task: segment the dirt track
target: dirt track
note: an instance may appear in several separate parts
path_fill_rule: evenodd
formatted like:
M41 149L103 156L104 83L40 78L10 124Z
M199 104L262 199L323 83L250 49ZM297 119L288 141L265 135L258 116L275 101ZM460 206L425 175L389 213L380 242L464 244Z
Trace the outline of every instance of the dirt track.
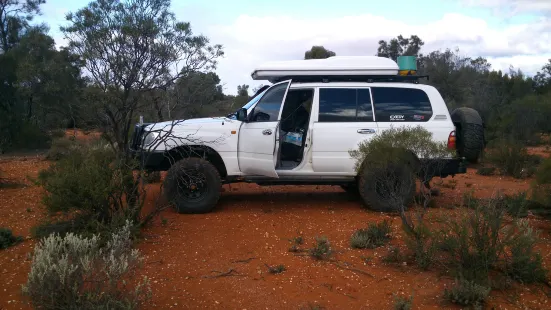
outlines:
M310 309L317 305L329 309L391 309L393 302L393 293L414 296L413 305L415 309L456 308L442 301L443 290L454 281L441 267L436 266L428 271L420 271L410 260L397 265L385 265L381 259L388 251L388 246L372 250L354 250L349 245L349 239L355 229L366 227L368 223L390 219L393 229L391 245L396 245L405 250L399 218L364 210L358 200L342 191L339 187L318 186L261 187L249 184L225 186L218 208L212 214L198 215L180 215L171 210L165 211L144 233L144 239L137 245L146 259L141 272L150 278L153 291L150 309L179 308L261 309ZM26 186L0 190L0 226L11 228L17 234L29 236L31 227L44 217L44 210L40 203L41 189L26 180L26 175L33 176L50 163L37 158L0 159L0 168L7 177ZM520 181L509 178L477 176L471 168L468 174L444 180L437 202L439 208L431 209L427 217L435 224L452 216L462 209L447 208L458 204L463 191L474 189L478 197L490 197L498 188L508 193L529 189L529 181ZM27 308L21 303L20 285L24 283L30 266L27 256L35 244L35 240L27 240L20 244L0 252L0 309L14 309ZM489 307L508 308L549 309L547 298L536 286L519 287L506 293L492 292ZM290 239L301 235L305 239L301 248L310 248L316 236L326 236L334 247L336 263L315 260L300 253L289 253ZM541 231L541 249L545 259L545 267L551 268L551 224L530 216L531 223ZM269 274L266 264L271 266L283 264L287 270L277 275ZM158 185L151 185L147 195L152 202L158 193ZM219 274L230 271L229 276L213 277Z

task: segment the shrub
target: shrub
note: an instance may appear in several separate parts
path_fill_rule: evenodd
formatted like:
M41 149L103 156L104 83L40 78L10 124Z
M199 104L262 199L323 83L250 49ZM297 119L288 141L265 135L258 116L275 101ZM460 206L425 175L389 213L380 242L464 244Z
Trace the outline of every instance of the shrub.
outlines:
M399 248L393 246L392 248L391 246L388 252L382 259L383 262L386 263L397 263L402 261L403 259L403 257L401 253Z
M501 202L507 213L514 217L526 217L528 214L528 210L529 202L527 192L520 192L518 193L504 196L501 200Z
M0 227L0 249L5 249L22 241L24 239L20 236L14 236L11 230L7 228Z
M385 219L382 223L374 224L370 223L367 229L359 229L352 235L351 240L351 244L352 248L367 248L372 249L383 245L390 239L389 235L391 231L390 223Z
M468 281L474 281L480 284L487 285L489 281L489 271L497 263L500 256L504 253L505 243L510 237L511 230L503 229L505 210L497 206L497 201L491 201L486 206L477 201L473 206L473 210L463 217L449 222L448 234L444 235L443 242L450 253L450 261L456 271L460 277Z
M529 226L527 221L521 221L518 226L519 231L514 241L511 245L510 251L511 253L507 263L506 271L509 276L518 281L525 283L541 282L546 283L547 281L547 271L543 268L541 255L535 251L536 235L531 227Z
M13 149L18 150L22 149L26 150L35 149L47 149L50 143L50 138L47 133L37 126L33 124L29 123L23 123L15 132L10 148Z
M450 290L446 289L444 293L445 298L451 302L463 306L470 306L476 309L481 309L487 298L490 292L490 288L480 285L474 282L461 279L463 280L458 280Z
M116 222L122 225L127 217L136 223L139 209L127 194L129 186L133 180L130 168L118 164L115 153L104 144L98 143L84 147L74 148L66 156L53 164L47 169L40 172L39 181L46 191L43 197L43 202L51 214L60 212L74 216L66 226L74 228L73 232L86 230L95 233L103 226L107 227ZM84 223L84 225L72 225L74 221Z
M401 296L394 295L394 309L397 310L410 310L412 306L413 296L411 296L408 298Z
M541 158L539 156L529 155L526 148L522 144L517 141L509 140L499 140L494 143L494 145L488 152L488 161L492 163L500 170L502 174L512 176L516 178L523 178L530 177L535 172L535 168L541 162Z
M67 156L73 152L77 149L83 145L71 139L65 138L60 138L52 141L52 143L46 155L46 159L50 160L57 161Z
M30 299L30 303L36 308L53 309L135 309L149 297L150 292L147 278L130 288L127 281L133 281L134 272L141 260L138 250L132 249L132 244L130 236L132 224L127 221L123 228L112 235L104 248L100 247L99 236L94 236L86 238L70 233L63 237L53 234L42 240L35 248L31 268L27 282L23 287L23 293Z
M406 238L405 242L409 250L413 253L416 263L421 269L425 270L429 268L433 262L437 247L437 244L433 235L433 233L421 220L414 226L403 226L406 233Z
M311 257L312 257L319 260L328 259L332 254L332 252L330 244L327 238L325 237L317 237L316 240L315 247L311 248L309 252Z
M535 252L536 237L526 221L505 221L505 213L510 211L502 206L501 202L495 198L483 204L479 201L474 205L474 209L460 219L451 219L448 228L443 236L440 248L450 252L449 261L454 269L457 276L462 279L488 287L491 282L490 273L492 269L501 270L515 279L525 282L545 281L547 272L543 268L540 255Z
M62 138L66 136L66 130L64 129L55 129L50 131L50 136L55 139L57 139Z
M272 274L279 274L285 271L286 270L285 266L280 264L281 265L273 266L266 265L268 269L268 271Z
M545 159L539 167L536 173L536 180L538 184L551 184L551 157Z

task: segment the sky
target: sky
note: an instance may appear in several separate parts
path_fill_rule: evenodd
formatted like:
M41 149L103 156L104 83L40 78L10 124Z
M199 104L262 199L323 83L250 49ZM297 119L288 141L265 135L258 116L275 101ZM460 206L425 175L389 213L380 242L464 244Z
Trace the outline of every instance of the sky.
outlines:
M479 56L487 57L493 69L508 71L511 65L529 75L535 74L551 57L551 0L353 0L232 0L172 0L172 9L178 20L190 22L194 33L207 36L212 44L223 44L225 55L219 60L216 72L220 76L225 94L236 94L238 85L249 84L251 89L266 81L253 81L250 75L256 66L268 61L281 60L303 59L305 51L316 45L322 45L341 56L376 55L379 39L388 40L401 34L406 37L417 34L425 43L421 52L428 53L435 50L454 49L458 48L461 54L475 58ZM47 23L58 47L66 44L58 28L65 23L65 14L85 7L90 0L46 0L46 4L42 5L42 14L36 21Z

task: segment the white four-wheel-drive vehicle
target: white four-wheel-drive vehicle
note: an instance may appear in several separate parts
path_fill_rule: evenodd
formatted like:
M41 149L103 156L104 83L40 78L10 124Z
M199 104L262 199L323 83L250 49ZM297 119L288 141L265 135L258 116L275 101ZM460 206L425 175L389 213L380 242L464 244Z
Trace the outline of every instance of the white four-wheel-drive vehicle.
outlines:
M357 148L359 144L394 126L421 126L431 132L435 140L446 142L450 148L457 148L458 157L444 159L446 163L434 172L434 176L446 177L466 172L465 160L476 160L484 145L482 120L475 110L461 107L450 114L442 97L434 87L418 83L420 76L402 76L396 62L387 58L371 56L343 57L335 56L327 59L272 62L258 67L252 74L253 80L267 80L273 84L259 90L248 103L229 116L181 120L156 123L136 124L131 148L143 162L146 169L156 171L168 171L164 183L165 195L181 213L202 213L211 211L219 199L222 185L235 182L250 182L262 185L339 185L345 188L357 187L363 174L356 172L354 160L348 152ZM369 205L378 203L369 199L363 202Z

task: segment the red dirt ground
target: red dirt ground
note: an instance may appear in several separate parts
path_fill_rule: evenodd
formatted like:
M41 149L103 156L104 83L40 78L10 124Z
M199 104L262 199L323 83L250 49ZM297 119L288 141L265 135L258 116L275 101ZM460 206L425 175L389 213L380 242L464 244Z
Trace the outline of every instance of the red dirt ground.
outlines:
M262 187L250 184L226 185L218 206L213 213L202 215L180 215L171 209L165 211L144 231L143 239L138 246L146 260L141 272L150 279L153 293L148 309L185 308L251 309L310 309L316 305L329 309L390 309L393 304L393 293L414 297L413 309L458 308L442 300L443 291L454 279L438 266L422 272L410 260L397 265L385 265L381 258L388 253L388 246L372 250L356 250L349 246L349 238L356 229L366 227L368 223L390 219L393 231L391 245L396 245L405 250L399 218L362 209L360 202L337 187L325 186L285 186ZM37 156L32 157L0 158L0 170L5 178L25 186L0 189L0 227L7 227L26 238L24 242L0 252L0 309L28 309L21 297L21 285L25 282L30 266L28 256L37 241L30 238L30 228L46 216L40 201L42 189L27 180L27 175L35 178L38 172L50 164ZM459 203L463 192L474 189L476 197L489 197L500 190L508 194L529 189L530 181L495 176L489 177L476 175L474 168L469 170L467 174L445 179L440 186L442 194L435 200L440 208L430 209L427 217L434 225L460 213L461 209L446 209ZM512 289L502 292L492 292L488 307L499 309L550 309L548 298L540 286L516 286ZM290 238L303 235L305 243L300 248L310 248L316 236L327 236L335 251L341 266L289 252ZM544 257L544 265L551 269L551 223L529 215L529 222L540 231L541 242L538 246ZM279 275L269 274L266 264L272 266L282 264L288 269ZM151 203L159 193L158 185L150 185L147 193ZM233 269L232 276L214 278L214 271L226 272ZM363 257L371 257L367 263Z

